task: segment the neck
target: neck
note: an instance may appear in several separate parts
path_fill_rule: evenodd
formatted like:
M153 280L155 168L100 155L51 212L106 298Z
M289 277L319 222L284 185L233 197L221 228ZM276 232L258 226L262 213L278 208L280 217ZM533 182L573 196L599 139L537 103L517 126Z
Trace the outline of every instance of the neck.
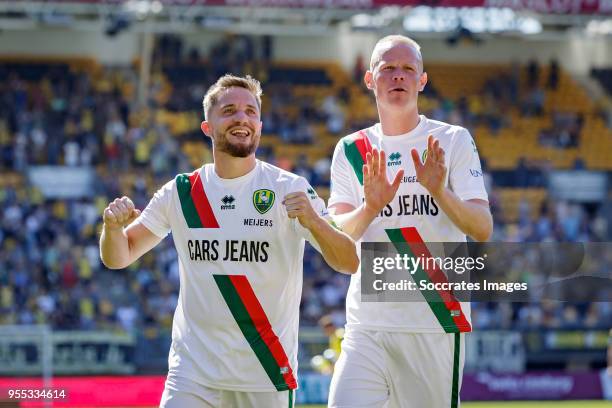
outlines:
M379 109L379 117L382 129L384 135L392 136L401 135L410 132L419 124L420 119L417 108L407 111L400 111L396 110L394 111Z
M255 154L252 154L246 157L234 157L224 152L220 152L213 149L214 166L216 174L221 178L226 179L231 179L240 177L248 173L255 168L256 163Z

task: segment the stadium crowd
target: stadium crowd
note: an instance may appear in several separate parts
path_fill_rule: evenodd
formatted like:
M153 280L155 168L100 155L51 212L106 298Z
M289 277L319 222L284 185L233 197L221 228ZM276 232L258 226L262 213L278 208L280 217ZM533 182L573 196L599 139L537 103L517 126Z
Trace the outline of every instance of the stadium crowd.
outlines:
M98 241L102 210L111 199L127 194L142 209L156 189L176 174L194 168L183 146L190 141L206 139L189 121L168 124L161 111L192 111L198 124L203 92L220 72L251 73L263 80L267 101L263 111L264 138L276 135L281 143L316 143L313 124L324 124L329 133L340 136L369 124L349 120L343 113L350 94L342 90L319 103L305 96L293 101L284 81L266 85L265 69L271 57L264 41L260 50L247 38L239 37L213 48L209 59L215 66L204 65L197 50L189 50L178 80L157 73L152 79L147 106L136 104L137 75L133 68L106 68L96 75L83 72L67 74L50 65L29 79L18 69L3 73L8 80L0 83L0 173L14 172L24 175L20 183L3 182L0 186L0 324L47 323L57 329L154 330L170 328L178 293L179 279L176 255L168 239L125 271L106 271L99 258ZM517 242L548 241L602 241L610 238L609 206L592 207L560 201L545 201L533 217L527 201L520 204L518 222L505 222L494 176L485 170L495 222L494 240ZM534 80L529 93L521 100L517 74L488 81L480 93L451 101L436 94L435 78L426 93L426 116L469 127L487 125L493 133L506 126L505 106L520 103L526 114L541 114L543 93ZM612 320L612 309L609 303L477 303L472 307L475 328L557 328L602 327ZM348 277L333 273L310 246L305 253L301 324L314 326L321 316L330 314L337 326L343 324ZM83 166L95 169L96 178L89 196L66 199L46 198L25 176L29 168L39 165ZM329 156L311 165L304 155L295 162L276 156L273 148L262 146L258 157L304 176L316 186L329 185ZM577 142L581 118L559 115L554 127L541 140L561 148ZM178 45L167 39L156 48L157 62L173 59ZM297 106L297 114L289 117L284 111L288 105ZM256 58L237 58L252 53Z

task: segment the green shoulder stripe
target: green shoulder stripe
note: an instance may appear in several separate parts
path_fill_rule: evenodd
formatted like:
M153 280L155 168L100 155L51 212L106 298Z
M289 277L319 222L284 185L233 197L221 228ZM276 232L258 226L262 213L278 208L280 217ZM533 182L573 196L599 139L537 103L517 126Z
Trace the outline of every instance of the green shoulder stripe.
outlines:
M361 185L363 185L363 166L366 162L366 153L372 151L372 147L366 134L365 131L361 130L354 135L354 137L350 136L343 140L344 146L344 151L347 159L351 165Z

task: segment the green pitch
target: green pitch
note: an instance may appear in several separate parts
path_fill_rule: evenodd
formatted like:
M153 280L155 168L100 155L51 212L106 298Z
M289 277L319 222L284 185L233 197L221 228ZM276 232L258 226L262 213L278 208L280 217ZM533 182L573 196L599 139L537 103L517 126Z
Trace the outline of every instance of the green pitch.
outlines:
M461 408L557 408L561 407L566 408L585 408L610 407L610 401L551 401L545 402L536 401L532 402L478 402L462 403ZM297 408L326 408L325 405L298 405Z

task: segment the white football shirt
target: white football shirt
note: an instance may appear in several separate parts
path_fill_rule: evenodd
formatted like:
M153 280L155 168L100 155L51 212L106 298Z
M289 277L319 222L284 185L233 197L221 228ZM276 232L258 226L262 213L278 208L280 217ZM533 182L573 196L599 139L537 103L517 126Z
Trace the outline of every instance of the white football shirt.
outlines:
M137 221L161 238L171 231L178 255L180 278L180 292L173 322L172 343L169 355L169 374L185 377L209 387L237 391L279 391L296 388L299 309L302 287L302 269L305 238L318 247L311 234L295 219L290 219L281 201L287 193L306 191L315 210L322 215L326 214L324 203L305 179L264 162L257 161L255 168L246 175L233 179L222 179L216 175L213 164L208 164L190 174L181 174L161 188L154 196Z
M464 128L429 119L421 114L418 126L407 134L392 136L384 135L379 124L342 138L336 147L332 161L330 206L337 203L347 203L357 207L363 202L362 166L365 162L365 153L375 147L386 152L387 160L387 175L390 181L401 167L406 172L396 195L367 229L359 242L382 242L409 243L411 249L417 256L427 249L425 242L466 242L466 236L446 215L424 187L418 182L410 152L415 147L422 160L426 155L428 134L434 135L445 152L446 165L448 169L446 184L461 200L477 199L488 200L479 158L475 144L469 132ZM471 331L469 302L426 301L424 296L422 302L361 302L361 271L357 271L352 277L346 300L347 327L378 330L414 332L462 332Z

